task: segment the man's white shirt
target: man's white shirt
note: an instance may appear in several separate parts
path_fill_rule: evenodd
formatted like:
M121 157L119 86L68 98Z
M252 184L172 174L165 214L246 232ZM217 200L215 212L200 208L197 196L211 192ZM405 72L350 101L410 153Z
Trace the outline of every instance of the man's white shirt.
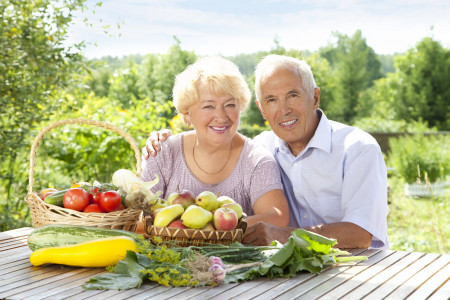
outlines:
M371 247L388 249L387 222L388 207L387 202L387 170L380 147L373 137L360 129L329 120L322 111L318 110L320 121L313 137L304 150L295 157L286 144L271 131L264 132L254 138L255 142L267 148L274 156L280 167L285 193L289 203L291 227L304 227L341 222L351 222L361 227L373 235Z

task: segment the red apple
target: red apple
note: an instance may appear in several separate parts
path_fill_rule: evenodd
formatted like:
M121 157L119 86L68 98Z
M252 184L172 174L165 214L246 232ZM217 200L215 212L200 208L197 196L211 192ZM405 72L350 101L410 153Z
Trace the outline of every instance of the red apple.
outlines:
M175 192L169 195L167 199L167 205L169 206L174 204L178 204L182 205L185 209L189 206L195 203L195 196L191 191L187 190L180 190L182 191Z
M235 229L238 223L238 218L236 212L230 208L222 207L220 207L215 211L213 220L214 224L214 227L218 230L228 231L231 230Z
M182 222L180 219L178 219L173 221L166 227L184 228L187 228Z
M238 220L242 217L243 211L242 206L240 204L236 203L228 203L221 206L224 207L229 208L235 211L237 215L238 219Z
M199 230L206 231L214 231L215 229L214 225L210 222L208 222L204 227Z

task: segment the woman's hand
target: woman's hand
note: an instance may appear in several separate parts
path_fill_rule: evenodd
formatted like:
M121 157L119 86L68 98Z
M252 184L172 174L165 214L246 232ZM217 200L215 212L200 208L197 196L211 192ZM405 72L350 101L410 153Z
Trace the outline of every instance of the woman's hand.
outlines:
M162 129L164 130L156 131L152 131L149 136L146 142L146 146L142 149L143 158L148 159L150 155L154 157L161 149L161 147L160 142L165 141L168 137L172 135L172 132L168 129Z

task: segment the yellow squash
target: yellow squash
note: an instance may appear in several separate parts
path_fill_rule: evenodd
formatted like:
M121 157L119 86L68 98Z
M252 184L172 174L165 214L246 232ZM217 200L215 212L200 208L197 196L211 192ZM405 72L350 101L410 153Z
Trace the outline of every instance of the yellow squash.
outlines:
M37 250L31 254L30 259L31 265L38 266L48 263L82 267L105 267L117 264L118 261L125 258L127 250L137 251L137 246L135 242L132 238L123 236L117 236L93 240L91 241L69 246L42 248Z

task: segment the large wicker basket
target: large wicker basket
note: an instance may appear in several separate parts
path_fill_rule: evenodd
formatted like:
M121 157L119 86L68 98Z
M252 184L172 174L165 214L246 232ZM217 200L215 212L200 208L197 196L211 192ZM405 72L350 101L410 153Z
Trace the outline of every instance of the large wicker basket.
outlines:
M137 176L141 175L141 160L140 151L132 137L121 129L105 122L81 119L68 119L55 122L47 126L37 135L31 148L30 157L29 176L28 193L25 199L30 209L34 228L50 224L60 224L90 226L105 228L121 229L129 231L136 231L138 221L142 212L134 209L126 209L119 211L107 213L85 213L45 203L33 190L35 161L38 146L44 135L53 129L69 124L79 124L90 125L107 129L121 135L131 146L134 151L136 160Z
M151 237L159 237L164 242L168 242L170 241L174 243L178 246L201 246L207 244L216 244L229 245L235 242L241 242L246 231L247 225L246 215L244 214L237 225L236 229L229 231L213 230L215 231L205 231L197 229L166 227L159 227L153 226L153 220L151 216L145 216L145 232Z

